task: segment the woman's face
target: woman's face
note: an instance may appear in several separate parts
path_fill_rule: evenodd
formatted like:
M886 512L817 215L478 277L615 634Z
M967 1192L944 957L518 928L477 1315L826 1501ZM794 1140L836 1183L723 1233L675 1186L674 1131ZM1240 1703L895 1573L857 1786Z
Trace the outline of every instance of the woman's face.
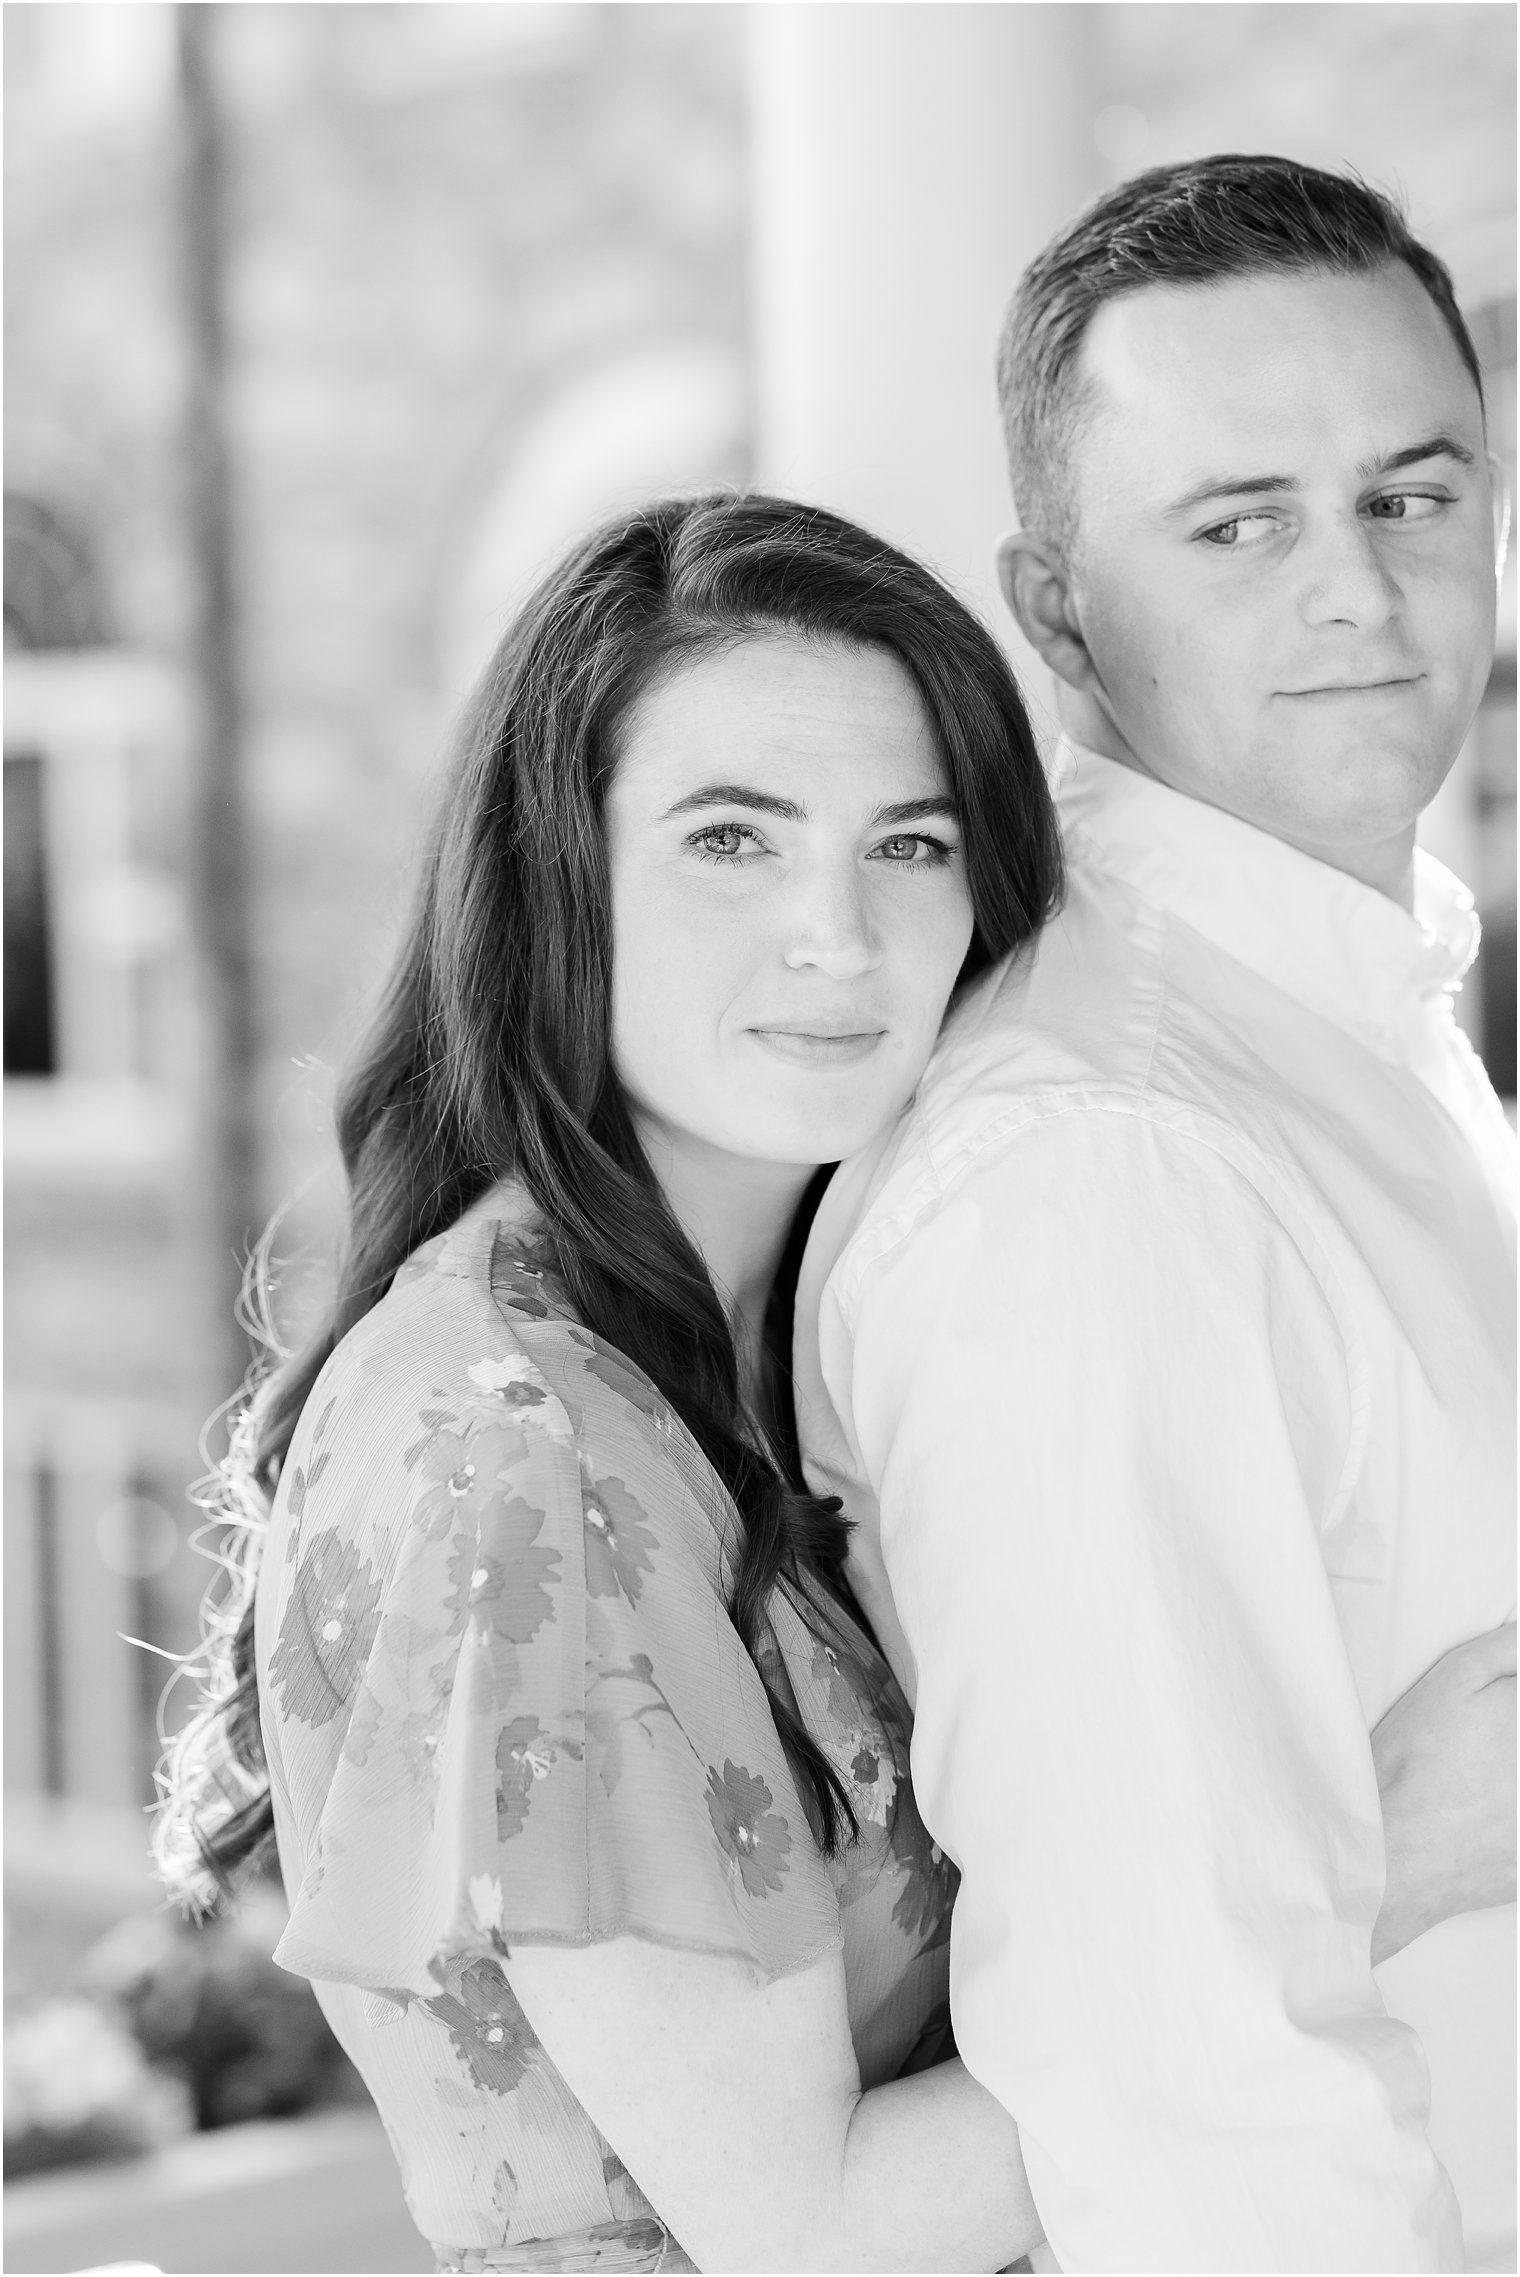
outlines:
M755 1161L811 1165L850 1156L886 1125L911 1095L929 1055L974 927L958 823L923 704L903 665L884 651L819 645L782 635L758 637L678 668L651 689L631 715L605 808L614 925L614 1065L641 1123L683 1153L693 1146Z

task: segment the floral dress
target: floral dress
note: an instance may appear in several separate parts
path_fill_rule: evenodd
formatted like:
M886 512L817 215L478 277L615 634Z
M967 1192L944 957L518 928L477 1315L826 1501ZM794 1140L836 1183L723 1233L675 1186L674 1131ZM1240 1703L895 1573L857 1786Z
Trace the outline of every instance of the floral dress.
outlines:
M523 1261L524 1199L503 1186L408 1261L385 1298L340 1344L309 1397L284 1466L261 1571L256 1629L261 1713L290 1919L275 1958L309 1979L386 2122L414 2219L446 2269L689 2269L693 2266L562 2081L514 2000L500 1961L519 1942L573 1946L624 1935L743 1960L765 1981L841 1947L855 2049L867 2088L923 2058L945 2011L953 1870L922 1829L907 1781L908 1710L880 1654L841 1613L804 1619L786 1593L773 1596L768 1668L846 1780L860 1837L829 1861L813 1841L759 1677L726 1612L739 1520L712 1468L650 1380L571 1316L550 1280Z

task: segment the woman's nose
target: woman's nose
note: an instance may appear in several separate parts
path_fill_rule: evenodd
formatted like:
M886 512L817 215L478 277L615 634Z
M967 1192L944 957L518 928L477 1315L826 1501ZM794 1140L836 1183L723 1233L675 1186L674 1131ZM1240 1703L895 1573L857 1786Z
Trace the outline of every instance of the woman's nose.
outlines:
M784 956L790 968L816 967L835 978L848 979L873 969L880 961L881 949L866 884L853 864L848 870L819 869L799 881L789 909Z

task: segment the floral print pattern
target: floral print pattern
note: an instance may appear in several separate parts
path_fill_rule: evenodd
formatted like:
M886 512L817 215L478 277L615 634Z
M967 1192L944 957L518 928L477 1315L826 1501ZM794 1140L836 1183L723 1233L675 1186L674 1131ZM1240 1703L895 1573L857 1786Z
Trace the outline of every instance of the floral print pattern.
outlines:
M893 1921L908 1938L930 1945L948 1939L951 1911L959 1877L951 1861L931 1837L914 1810L911 1814L900 1814L893 1824L892 1852L901 1869L901 1884L893 1909Z
M480 1959L449 1972L454 1987L420 2005L447 2027L450 2041L476 2086L494 2095L508 2095L521 2083L539 2047L496 1960Z
M654 1678L652 1664L647 1655L634 1653L625 1666L609 1665L603 1669L586 1707L586 1730L599 1751L599 1776L602 1792L610 1798L621 1784L625 1744L636 1733L646 1745L655 1745L652 1723L663 1716L676 1721L668 1700Z
M263 1702L283 1857L294 1898L281 1958L317 1979L401 2150L417 2219L457 2266L640 2267L645 2244L667 2270L690 2267L535 2041L501 1965L521 1939L569 1945L626 1933L749 1959L767 1977L840 1945L866 2085L906 2060L946 1990L953 1870L921 1826L908 1783L908 1711L873 1643L838 1609L777 1593L756 1654L768 1680L790 1696L846 1787L859 1831L832 1861L818 1853L758 1675L728 1617L738 1517L699 1449L649 1379L570 1316L552 1272L506 1230L499 1194L415 1255L383 1303L338 1347L296 1436L273 1516ZM445 2174L457 2196L440 2205L426 2195ZM586 2226L587 2190L607 2219Z
M642 1576L652 1572L655 1536L640 1505L621 1480L610 1477L598 1482L583 1463L582 1515L586 1531L586 1583L590 1596L622 1595L630 1605L638 1604Z
M378 1622L380 1589L370 1566L335 1529L319 1532L298 1564L294 1591L270 1672L285 1712L310 1725L325 1724L340 1714L351 1699L369 1655Z
M579 1763L584 1752L579 1742L569 1738L551 1739L534 1715L514 1717L498 1734L495 1757L498 1779L496 1794L497 1832L503 1840L520 1831L525 1821L535 1782L547 1778L560 1755Z
M517 1644L527 1644L556 1609L550 1587L559 1579L560 1553L539 1544L546 1516L526 1502L491 1492L480 1532L459 1539L451 1551L449 1563L450 1592L444 1603L454 1617Z
M303 1515L307 1493L319 1480L330 1458L330 1453L324 1453L313 1459L308 1472L298 1467L294 1472L288 1496L289 1504L293 1516L298 1518Z
M433 1538L444 1538L453 1527L456 1505L466 1500L476 1489L477 1471L467 1436L435 1426L429 1437L410 1450L403 1460L416 1463L421 1477L432 1483L415 1505L415 1520ZM428 1423L428 1410L418 1420ZM439 1425L447 1419L440 1414Z
M474 2277L486 2271L509 2271L530 2277L561 2277L561 2273L605 2272L607 2277L635 2277L635 2273L661 2273L661 2277L678 2277L695 2269L658 2218L647 2216L624 2221L612 2220L552 2238L525 2238L520 2245L500 2251L467 2248L441 2249L438 2267L443 2276Z
M780 1887L792 1841L785 1818L769 1810L773 1797L764 1781L726 1760L721 1775L711 1766L708 1773L707 1808L720 1846L737 1867L747 1890L757 1897Z

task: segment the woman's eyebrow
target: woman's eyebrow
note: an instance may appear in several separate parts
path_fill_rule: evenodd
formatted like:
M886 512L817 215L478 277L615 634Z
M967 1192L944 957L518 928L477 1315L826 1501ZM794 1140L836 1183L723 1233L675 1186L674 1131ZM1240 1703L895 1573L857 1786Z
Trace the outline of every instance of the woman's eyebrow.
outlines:
M943 818L951 820L959 820L959 810L953 798L945 793L879 806L871 817L872 825L887 824L901 824L926 819Z
M739 807L770 814L787 821L802 823L809 819L807 809L793 802L742 784L710 784L688 793L667 810L662 820L716 807ZM930 818L958 819L957 803L945 792L914 799L884 804L872 811L871 825L907 823Z
M667 810L664 819L695 811L716 807L739 806L774 815L787 821L800 822L807 820L806 810L794 802L777 797L750 786L728 783L718 783L704 786L686 795Z

